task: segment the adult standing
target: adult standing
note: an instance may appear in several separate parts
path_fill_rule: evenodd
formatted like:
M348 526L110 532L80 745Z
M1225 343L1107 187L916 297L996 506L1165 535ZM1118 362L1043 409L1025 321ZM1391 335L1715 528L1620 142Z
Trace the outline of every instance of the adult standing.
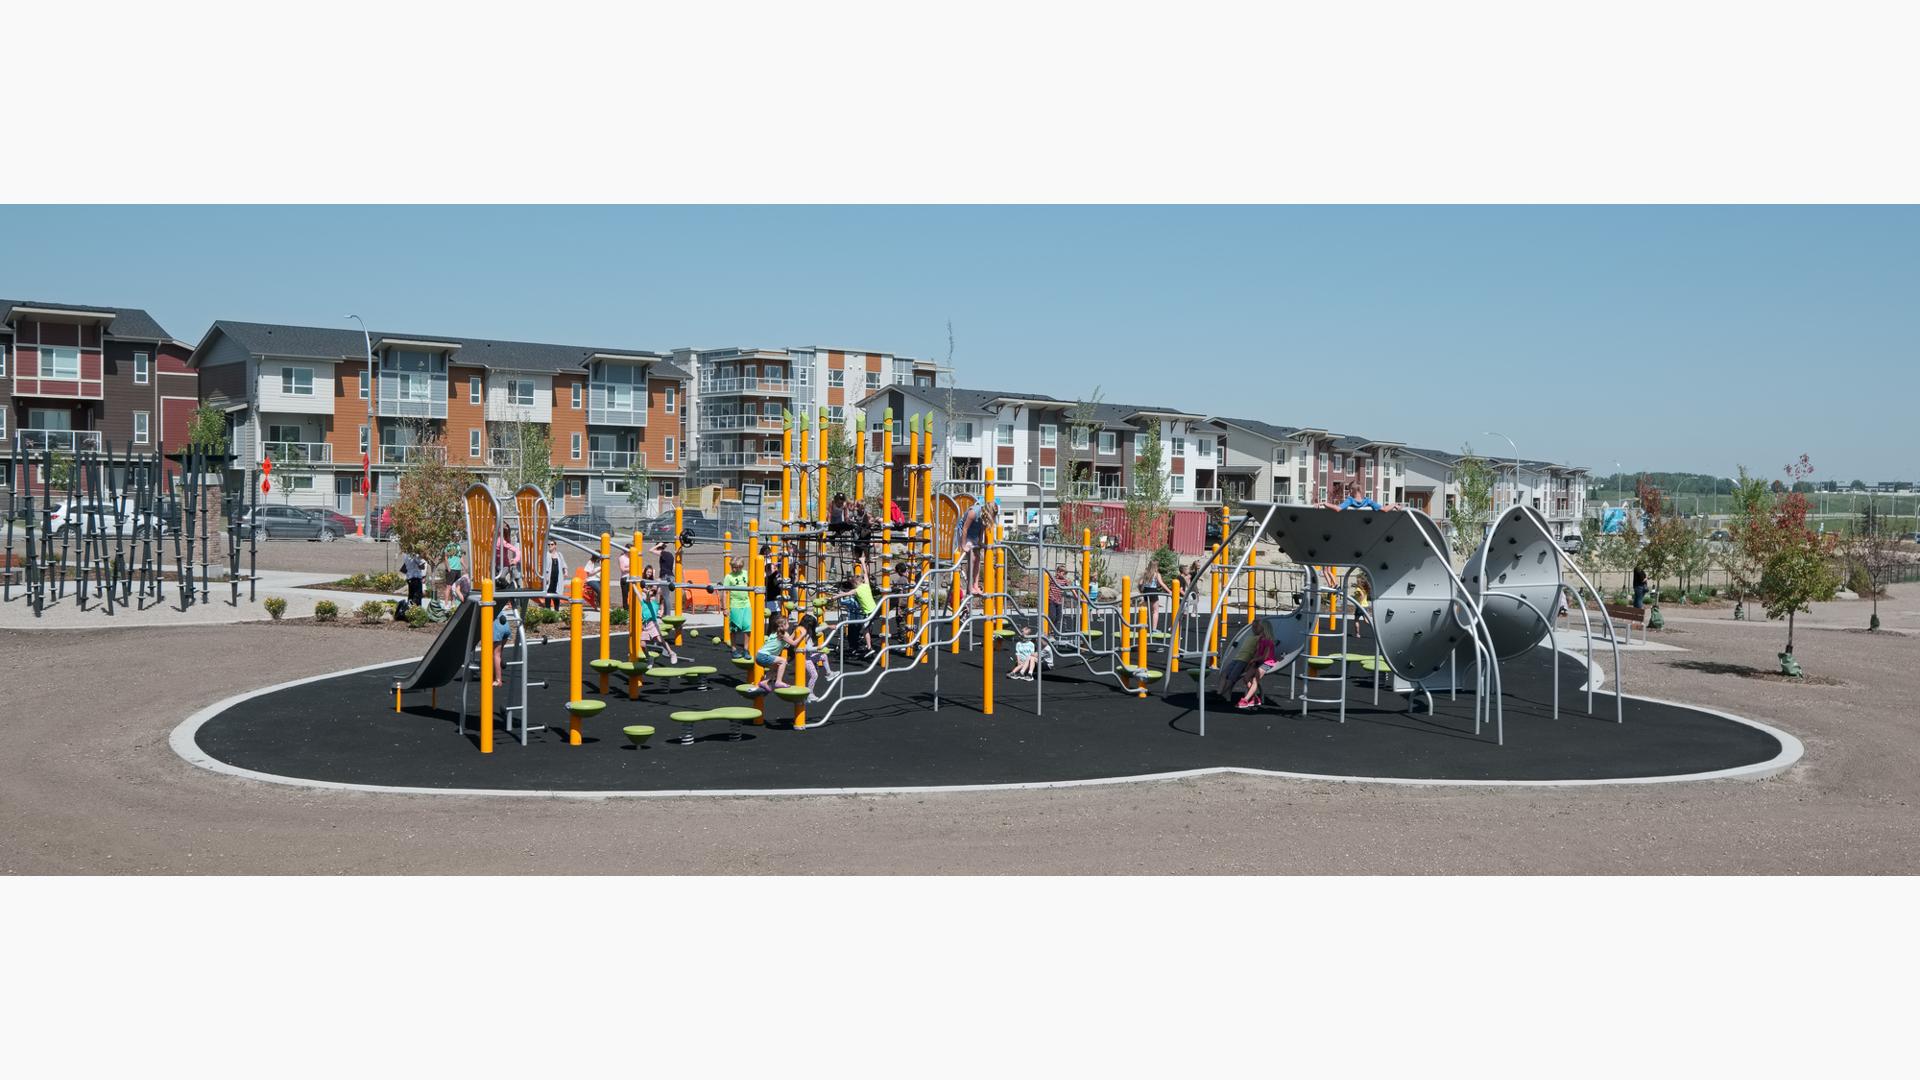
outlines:
M427 571L427 565L424 559L414 551L410 550L404 554L400 569L403 576L406 580L409 606L420 606L424 600L424 584Z
M547 554L543 566L542 579L544 590L549 596L548 605L556 610L560 608L564 597L565 583L568 577L568 566L558 543L551 539L547 540Z
M674 578L675 556L672 546L663 541L655 544L652 550L656 556L660 579L664 582L672 582Z
M444 581L446 602L450 604L455 603L458 584L464 575L464 556L459 542L455 541L448 544L445 552L446 568Z
M1633 607L1644 607L1645 598L1649 590L1647 574L1643 566L1635 565L1632 575Z

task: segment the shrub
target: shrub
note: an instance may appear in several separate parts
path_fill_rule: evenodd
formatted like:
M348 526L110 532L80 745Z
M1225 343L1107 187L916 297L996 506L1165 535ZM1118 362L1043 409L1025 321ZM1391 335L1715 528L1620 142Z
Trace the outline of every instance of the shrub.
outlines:
M406 611L405 619L409 626L417 628L426 626L432 621L430 613L422 606L412 606Z
M1875 589L1872 578L1867 569L1863 566L1856 564L1850 568L1846 578L1846 588L1861 598L1873 598L1879 590Z
M355 591L364 591L372 587L368 575L357 573L338 580L335 584L343 588Z
M1659 589L1658 596L1658 603L1681 603L1684 597L1681 589L1676 586L1666 586Z
M287 609L287 601L283 598L275 596L269 596L263 602L263 606L272 619L276 621L281 619Z
M561 613L555 610L534 605L527 610L524 621L527 626L536 627L559 622L562 618Z
M623 607L612 608L610 615L610 621L612 625L619 626L623 626L627 624L629 618L627 609Z
M374 591L385 592L397 592L405 587L405 577L396 571L385 571L371 576L369 583Z
M1181 568L1179 557L1176 552L1163 545L1153 552L1150 561L1158 566L1164 579L1170 582L1179 575Z
M338 605L330 600L321 600L315 603L314 614L315 622L332 622L337 618L339 610Z
M361 622L370 624L379 622L385 619L387 615L387 605L382 601L369 600L359 606L356 613Z

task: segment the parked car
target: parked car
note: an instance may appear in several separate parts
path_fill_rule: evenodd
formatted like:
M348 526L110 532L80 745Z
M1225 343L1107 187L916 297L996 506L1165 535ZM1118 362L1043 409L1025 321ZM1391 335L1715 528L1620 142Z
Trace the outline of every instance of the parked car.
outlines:
M104 500L82 500L70 502L64 500L52 505L48 527L56 534L87 531L94 535L140 537L165 534L165 521L151 513L140 514L134 511L131 503L125 500L115 503Z
M554 528L596 537L604 533L609 534L618 533L603 514L590 511L562 517L552 523Z
M1561 538L1560 546L1563 551L1569 554L1577 554L1582 551L1583 543L1581 536L1577 534L1571 534Z
M354 535L360 530L360 523L353 518L336 510L329 508L313 508L310 512L327 524L336 529L341 536L349 536Z
M240 536L252 535L264 539L299 538L329 541L337 539L342 533L338 527L326 521L307 508L284 505L265 505L245 510L236 526Z
M1731 540L1730 533L1724 529L1715 529L1711 533L1708 539L1712 542L1728 542Z

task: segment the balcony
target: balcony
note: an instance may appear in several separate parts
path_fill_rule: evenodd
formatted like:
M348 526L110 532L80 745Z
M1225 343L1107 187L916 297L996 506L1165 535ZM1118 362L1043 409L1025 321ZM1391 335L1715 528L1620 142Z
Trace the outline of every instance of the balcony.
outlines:
M698 427L701 432L757 432L780 433L783 429L783 419L779 416L767 416L760 414L726 414L718 415L703 413Z
M641 427L647 425L645 386L633 384L590 382L588 388L588 424Z
M794 382L784 378L716 378L701 381L700 392L703 396L772 396L791 397L794 391Z
M380 448L380 463L384 465L406 465L430 456L436 459L445 460L446 455L444 447L435 445L406 445L382 444Z
M1195 488L1193 496L1195 502L1205 504L1219 504L1221 500L1221 489L1217 488Z
M30 452L55 451L70 453L86 451L101 452L103 448L102 435L96 431L76 431L60 429L46 429L24 428L17 431L23 450Z
M1069 484L1069 493L1072 498L1100 501L1124 501L1125 497L1124 489L1117 485L1103 485L1082 481Z
M645 452L623 451L589 450L587 454L588 469L597 470L611 470L624 471L632 467L637 459L643 469L646 465Z
M276 465L289 464L330 464L333 460L333 447L328 443L290 442L269 441L261 443L263 459L273 461Z
M516 465L520 456L520 451L516 449L495 447L488 450L487 461L488 466L492 468L510 468Z
M737 452L703 452L700 458L700 465L705 469L765 470L778 470L783 466L781 453L762 451L753 453Z

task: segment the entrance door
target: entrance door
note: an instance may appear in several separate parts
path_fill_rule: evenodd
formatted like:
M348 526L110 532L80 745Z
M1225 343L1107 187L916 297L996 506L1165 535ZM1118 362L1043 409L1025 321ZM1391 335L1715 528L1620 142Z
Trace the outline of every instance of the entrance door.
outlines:
M334 479L335 510L350 517L354 514L353 501L353 495L357 478L351 475L336 475Z

